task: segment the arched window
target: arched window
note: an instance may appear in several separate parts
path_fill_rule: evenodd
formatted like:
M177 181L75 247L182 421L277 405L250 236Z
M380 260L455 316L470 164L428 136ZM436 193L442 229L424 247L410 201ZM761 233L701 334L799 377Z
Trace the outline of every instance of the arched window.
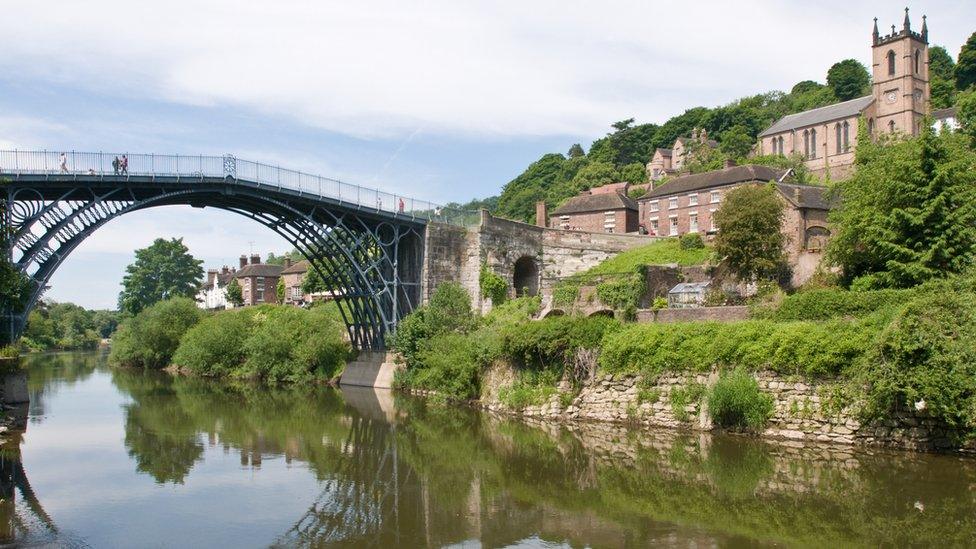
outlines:
M778 141L779 154L781 155L785 155L784 148L784 140L782 136L780 136L777 141Z
M843 151L842 138L842 128L840 123L836 123L835 126L836 142L835 153L838 154Z
M915 74L920 74L920 51L916 49L914 57L914 70Z
M893 50L889 50L887 55L888 69L888 76L895 76L895 54Z
M889 131L890 133L894 133L895 131L895 123L892 119L888 124Z
M804 144L804 156L809 158L810 142L810 136L808 130L804 130L803 134Z
M810 158L816 158L817 154L817 134L816 129L812 129L810 135L810 152L809 154Z
M868 131L869 135L873 135L874 133L874 121L871 117L868 121Z
M850 134L850 126L846 120L843 124L843 151L845 152L849 151L850 147L849 132Z

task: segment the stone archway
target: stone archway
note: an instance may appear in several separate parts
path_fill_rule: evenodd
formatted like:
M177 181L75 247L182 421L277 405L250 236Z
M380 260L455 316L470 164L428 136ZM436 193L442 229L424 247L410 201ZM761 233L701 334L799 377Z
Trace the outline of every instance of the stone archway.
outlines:
M540 276L537 258L525 255L519 258L515 263L513 269L513 287L516 296L537 296L539 293Z

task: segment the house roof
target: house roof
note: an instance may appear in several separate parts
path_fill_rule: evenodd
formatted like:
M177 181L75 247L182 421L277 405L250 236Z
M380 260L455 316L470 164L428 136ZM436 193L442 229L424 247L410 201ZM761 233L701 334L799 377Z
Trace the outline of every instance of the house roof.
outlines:
M661 154L663 156L669 157L673 155L673 150L669 148L658 148L657 147L656 152Z
M619 209L626 209L637 210L637 205L634 200L620 193L614 192L613 193L591 194L579 195L570 199L553 211L553 215L558 215L612 210Z
M241 268L234 274L234 278L241 278L254 276L265 277L279 277L284 269L284 267L280 265L265 264L250 264Z
M843 118L847 118L858 115L874 101L874 97L870 95L851 100L793 114L782 117L758 136L762 137Z
M786 199L789 202L795 207L800 208L819 209L826 210L831 208L832 202L829 198L826 187L811 185L807 185L783 183L777 183L777 188Z
M309 262L306 260L301 260L284 269L280 274L295 274L304 273L308 271L309 267Z
M943 120L956 117L956 107L948 107L950 108L939 109L932 111L931 115L934 120Z
M641 199L658 197L684 193L743 182L758 181L768 182L773 180L777 181L784 175L784 171L760 165L742 165L723 169L677 177L643 195Z

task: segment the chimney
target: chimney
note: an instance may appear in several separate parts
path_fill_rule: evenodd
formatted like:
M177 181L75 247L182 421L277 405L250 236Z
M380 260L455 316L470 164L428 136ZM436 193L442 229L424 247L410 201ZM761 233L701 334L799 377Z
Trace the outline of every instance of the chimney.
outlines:
M259 264L261 263L261 259L259 254L252 254L250 257L250 264L255 265Z
M227 275L225 274L229 274L230 271L228 266L226 265L224 265L221 270L221 273Z
M545 201L538 201L536 204L536 225L540 227L547 227L548 221L548 213L547 206Z
M736 161L730 158L725 160L724 165L725 168L729 168L734 167L737 165Z
M290 257L286 257L284 261L284 267L287 268L292 266L292 261Z
M239 259L239 267L242 268L246 266L247 264L247 256L242 254Z

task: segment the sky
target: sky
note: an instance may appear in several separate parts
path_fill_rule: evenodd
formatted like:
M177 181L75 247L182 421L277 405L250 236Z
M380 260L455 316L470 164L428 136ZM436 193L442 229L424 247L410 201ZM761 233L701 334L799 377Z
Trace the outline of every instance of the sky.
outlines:
M903 20L903 6L883 1L601 1L320 1L169 0L165 3L110 0L23 2L0 0L4 29L0 36L0 148L234 155L442 203L493 195L544 153L566 151L574 142L587 146L624 118L659 124L693 106L716 106L746 95L791 88L798 80L824 81L829 65L849 57L870 65L871 18L878 17L882 32ZM181 237L207 268L235 264L240 253L284 252L290 246L269 230L233 213L167 206L130 214L112 221L87 239L56 272L46 297L94 308L113 308L134 249L147 246L157 237ZM931 44L945 46L954 57L976 26L970 1L925 1L910 5L915 28L927 14Z

